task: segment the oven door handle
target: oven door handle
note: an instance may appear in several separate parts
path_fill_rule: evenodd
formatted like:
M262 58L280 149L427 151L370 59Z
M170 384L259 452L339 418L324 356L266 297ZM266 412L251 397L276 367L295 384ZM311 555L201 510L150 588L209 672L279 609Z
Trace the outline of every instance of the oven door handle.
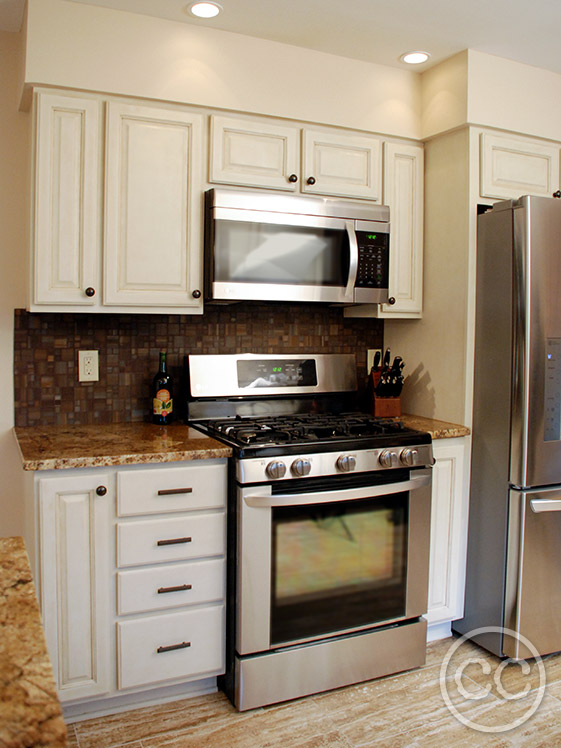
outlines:
M273 507L318 504L339 501L351 501L389 495L418 489L431 485L431 473L396 483L350 489L293 494L284 494L268 495L252 494L244 495L244 501L248 506L266 508Z

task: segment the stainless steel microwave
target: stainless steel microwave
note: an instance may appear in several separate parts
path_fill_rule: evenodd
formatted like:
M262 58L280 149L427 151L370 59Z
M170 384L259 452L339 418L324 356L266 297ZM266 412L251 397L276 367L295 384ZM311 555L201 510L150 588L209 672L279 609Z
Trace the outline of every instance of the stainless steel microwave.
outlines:
M388 301L389 249L389 208L385 206L295 195L284 195L246 190L210 189L205 196L205 292L208 300L223 301L251 300L297 302L360 303L383 303Z

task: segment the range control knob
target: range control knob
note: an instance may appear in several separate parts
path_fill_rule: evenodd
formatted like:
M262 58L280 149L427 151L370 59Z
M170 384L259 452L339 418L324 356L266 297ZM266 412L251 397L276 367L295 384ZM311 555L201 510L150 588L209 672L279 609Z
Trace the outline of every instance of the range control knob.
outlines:
M411 466L415 465L418 457L418 450L413 448L406 448L401 451L400 456L400 460L402 464L407 466Z
M311 470L311 464L309 460L305 459L297 459L291 464L291 469L292 473L296 476L302 477L308 475Z
M343 472L348 472L353 471L356 467L356 458L351 455L342 455L337 458L336 465L337 469Z
M378 458L379 462L383 467L390 468L395 467L398 463L398 456L396 452L389 449L387 449L382 451Z
M286 468L285 464L281 461L271 461L266 467L266 473L270 478L275 479L283 478L286 472Z

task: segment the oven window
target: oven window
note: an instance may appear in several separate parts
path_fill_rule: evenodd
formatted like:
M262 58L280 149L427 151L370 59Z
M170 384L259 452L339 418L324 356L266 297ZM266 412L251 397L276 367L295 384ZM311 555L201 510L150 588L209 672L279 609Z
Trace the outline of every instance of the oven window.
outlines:
M342 229L326 229L233 221L216 220L214 280L221 282L267 283L299 285L346 286L349 268L349 244L346 231Z
M400 617L405 614L407 545L407 516L408 496L406 492L390 497L298 507L282 507L273 509L273 546L271 624L271 644L277 644L354 628Z

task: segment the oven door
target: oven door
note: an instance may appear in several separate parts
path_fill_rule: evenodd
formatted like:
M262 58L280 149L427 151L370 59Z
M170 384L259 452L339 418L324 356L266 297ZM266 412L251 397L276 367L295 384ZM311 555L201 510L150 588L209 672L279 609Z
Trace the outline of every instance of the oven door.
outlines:
M429 556L431 469L420 469L409 473L400 470L400 481L364 486L364 476L357 476L355 481L330 489L328 481L299 481L300 493L293 493L294 480L238 489L238 554L236 616L236 651L241 655L264 651L418 617L426 612Z

